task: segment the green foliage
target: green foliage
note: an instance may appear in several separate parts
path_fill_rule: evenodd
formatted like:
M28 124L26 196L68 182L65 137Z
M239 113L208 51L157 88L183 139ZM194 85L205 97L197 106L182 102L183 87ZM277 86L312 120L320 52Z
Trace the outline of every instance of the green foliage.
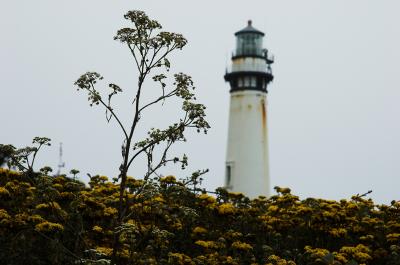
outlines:
M128 177L124 197L126 213L122 223L118 223L119 185L111 182L104 176L92 176L88 187L73 179L63 176L51 177L39 175L35 184L29 182L29 178L23 173L0 169L0 257L4 264L78 264L111 264L114 237L118 233L120 247L116 255L116 261L120 264L255 264L304 265L315 264L338 265L369 264L378 265L389 264L394 265L399 264L400 246L400 202L394 202L390 205L375 205L372 201L361 196L354 196L349 200L336 201L310 198L301 201L287 189L277 187L278 193L270 198L261 197L252 200L239 193L231 193L219 188L213 196L195 187L201 174L195 174L193 178L178 180L172 176L157 178L148 182Z

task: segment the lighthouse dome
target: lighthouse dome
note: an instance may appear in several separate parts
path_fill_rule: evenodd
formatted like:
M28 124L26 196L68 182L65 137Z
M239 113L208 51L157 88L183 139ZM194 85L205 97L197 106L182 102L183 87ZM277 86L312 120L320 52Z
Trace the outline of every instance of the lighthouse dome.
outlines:
M265 34L252 26L252 20L248 20L248 25L246 27L241 30L236 32L235 35L236 36L243 34L249 33L253 33L258 34L262 36L266 35Z
M253 57L263 56L264 52L262 46L262 41L265 34L252 26L252 22L250 19L247 26L241 30L235 33L236 39L236 51L235 56L244 57L248 56Z

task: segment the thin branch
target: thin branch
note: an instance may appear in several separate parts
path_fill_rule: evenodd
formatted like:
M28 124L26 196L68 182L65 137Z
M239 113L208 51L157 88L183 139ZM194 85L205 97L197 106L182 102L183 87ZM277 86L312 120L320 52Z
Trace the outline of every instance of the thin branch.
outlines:
M161 56L160 57L158 60L151 65L150 64L150 69L154 67L156 65L163 59L171 52L176 48L170 48L172 49L167 48L167 51Z
M167 144L166 148L164 149L163 154L160 160L157 165L158 166L152 167L151 166L148 160L148 172L145 174L144 179L144 180L148 179L153 173L166 163L174 161L174 159L172 159L166 160L166 156L168 151L174 142L170 141ZM145 186L146 185L141 185L141 186L135 194L135 196L136 196L142 192ZM132 210L127 216L126 214L125 219L131 217L134 213Z
M157 103L162 100L170 97L175 95L176 90L174 90L169 93L170 94L164 95L149 103L140 108L139 111L140 112L146 108L152 105Z
M27 167L29 167L25 169L27 170L31 170L32 168L29 162L29 157L28 156L24 156L24 157L26 161Z
M148 68L147 65L146 60L148 53L150 49L148 45L149 44L145 42L146 47L145 52L143 56L144 63L144 67L145 65L147 69ZM152 29L150 29L148 34L147 39L150 39L151 37Z
M173 142L171 141L170 140L167 144L166 148L165 148L162 156L159 162L156 167L152 168L152 170L151 171L146 173L146 177L149 177L158 169L166 162L167 162L166 157L168 151L171 146L172 146ZM172 161L173 161L173 159L169 160Z
M143 147L133 155L133 156L129 161L127 168L129 168L131 164L137 156L138 156L143 152L147 150L148 148L161 142L162 142L162 140L158 140L156 141L152 141ZM187 113L186 111L185 117L186 118L182 121L184 126L185 127L190 124L190 122L186 124L186 121ZM174 132L181 129L181 127L177 127L177 128Z
M361 198L366 196L371 193L372 193L372 190L370 190L365 193L360 195L358 194L354 197L358 198Z
M33 167L36 156L38 152L42 146L44 144L40 144L37 149L38 150L34 151L32 161L30 167L32 171L33 169Z
M101 104L107 109L109 110L112 115L116 120L121 128L126 138L128 137L127 133L122 123L117 116L111 107L110 107L103 101L101 97L98 98L98 99ZM93 90L93 91L89 89L87 90L93 95L97 95L93 92L96 91L92 82L90 84Z
M155 48L152 56L152 58L149 64L148 69L151 69L155 66L153 65L152 65L155 58L158 53L163 47L161 46L156 50Z
M131 47L130 43L127 42L128 48L130 49L131 53L135 60L138 70L140 70L139 64L135 53L134 48Z

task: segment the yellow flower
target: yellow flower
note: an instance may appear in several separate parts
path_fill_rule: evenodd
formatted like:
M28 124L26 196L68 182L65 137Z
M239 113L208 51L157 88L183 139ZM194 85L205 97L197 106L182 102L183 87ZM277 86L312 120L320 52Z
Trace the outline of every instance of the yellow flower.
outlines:
M238 241L234 241L236 242L233 242L231 246L236 249L245 251L253 249L253 247L249 244L242 242Z
M226 203L219 205L218 210L219 213L223 215L233 214L235 211L235 209L233 205L229 203Z
M167 264L175 264L180 265L189 264L193 264L193 263L190 257L184 254L180 253L168 253L169 259L169 263Z
M359 262L363 262L363 263L368 261L371 260L372 260L372 258L369 254L362 252L356 252L353 257Z
M157 196L153 198L153 201L160 202L165 202L165 201L161 196Z
M202 227L196 227L193 229L193 233L198 234L203 234L207 232L207 229L206 229Z
M358 209L358 206L354 203L351 202L347 204L347 208L350 210L353 210Z
M346 255L346 257L355 259L357 262L361 262L363 263L373 259L372 258L370 255L371 251L368 247L363 245L364 244L359 244L355 247L347 246L343 247L340 249L340 253L342 253Z
M35 230L41 232L50 232L63 231L64 229L64 227L60 224L46 221L41 223L35 226Z
M372 235L365 235L367 236L362 236L358 238L362 241L373 241L374 240L374 236Z
M8 220L10 217L10 216L6 210L4 209L0 209L0 223L2 223L8 221Z
M6 197L10 196L10 192L5 188L4 187L0 187L0 196L2 196Z
M311 213L312 211L312 209L308 207L303 205L299 205L297 208L298 213L302 215L304 214Z
M195 244L203 247L204 248L218 249L218 245L213 241L207 241L199 240L195 242Z
M112 248L102 247L96 247L96 251L97 251L108 256L110 256L112 253Z
M164 177L160 179L160 182L169 184L173 184L176 183L176 179L175 176L170 175L165 177Z
M176 222L172 225L172 228L177 230L181 230L182 228L183 227L181 222L178 221Z
M75 197L75 195L71 192L61 192L60 195L63 199L74 199Z
M296 265L296 263L292 261L288 261L285 259L279 258L281 257L274 255L270 255L267 260L269 262L265 265Z
M272 205L268 207L268 211L273 212L277 212L279 209L277 206L273 205Z
M313 248L309 246L307 246L304 248L306 253L310 254L310 257L313 259L319 259L324 257L329 254L329 250L320 248Z
M346 236L347 232L347 230L343 228L332 228L329 232L329 234L333 236L333 237L337 237L338 238Z
M95 225L97 226L95 226L91 229L96 232L100 232L99 233L103 231L102 227Z
M57 183L52 185L53 187L54 188L58 190L58 191L62 191L63 190L63 186L60 184Z
M334 259L338 261L343 263L347 263L348 261L348 260L343 254L335 252L331 253L334 255Z
M108 177L106 176L99 176L99 180L103 182L104 182L108 181Z
M145 182L142 180L138 180L131 177L127 177L127 185L134 187L137 187L135 188L143 186Z
M226 259L226 263L229 264L237 264L233 261L235 260L230 256L227 256Z
M61 210L61 209L60 205L56 202L48 202L50 203L46 203L38 204L35 208L38 210L43 210L52 209Z
M118 210L112 207L108 207L104 209L104 216L112 216L117 214Z
M216 199L213 197L207 194L200 194L198 197L200 200L205 201L209 203L212 203L216 202Z
M38 204L35 208L39 210L48 209L49 207L49 205L47 204L41 203L43 204Z
M30 217L29 215L28 220L33 222L36 223L41 223L45 221L42 216L36 214L31 216Z
M386 238L388 242L395 242L400 240L400 233L392 233L387 235L386 234Z

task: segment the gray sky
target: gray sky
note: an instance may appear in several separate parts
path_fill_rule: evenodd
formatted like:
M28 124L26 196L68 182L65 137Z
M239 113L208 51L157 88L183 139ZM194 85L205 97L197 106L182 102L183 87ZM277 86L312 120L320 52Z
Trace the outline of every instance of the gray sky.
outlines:
M212 189L223 184L229 100L229 86L222 79L234 45L234 32L244 27L248 19L252 19L255 27L266 33L264 44L275 56L276 62L273 66L275 80L269 88L268 108L271 176L272 185L287 186L302 197L321 197L331 199L345 198L373 189L372 197L379 203L388 203L393 199L399 199L400 173L400 89L400 28L400 1L337 0L333 1L308 0L274 1L178 1L119 1L91 0L81 1L27 0L23 1L0 1L1 40L0 44L1 120L0 143L11 143L17 146L28 145L34 136L47 136L53 140L53 146L42 152L37 166L49 165L56 169L58 161L58 142L64 142L65 173L74 167L86 173L115 176L120 162L120 148L122 136L114 123L106 124L102 108L89 108L84 94L76 91L72 83L85 71L99 71L107 81L117 83L129 93L133 93L135 78L134 66L127 49L112 39L117 29L127 25L122 16L128 10L144 10L151 17L161 22L165 30L182 33L190 41L186 48L170 57L173 66L172 72L184 72L191 75L196 83L198 99L207 106L208 118L212 127L208 135L189 134L189 142L174 149L175 154L187 152L191 166L186 173L173 167L163 170L164 174L173 174L180 177L198 168L210 168L210 173L206 176L205 187ZM162 127L178 118L175 104L168 104L163 108L157 108L143 116L144 127L156 126ZM126 96L116 99L122 118L127 121L131 112L130 99ZM142 168L139 164L129 172L134 176L139 176Z

